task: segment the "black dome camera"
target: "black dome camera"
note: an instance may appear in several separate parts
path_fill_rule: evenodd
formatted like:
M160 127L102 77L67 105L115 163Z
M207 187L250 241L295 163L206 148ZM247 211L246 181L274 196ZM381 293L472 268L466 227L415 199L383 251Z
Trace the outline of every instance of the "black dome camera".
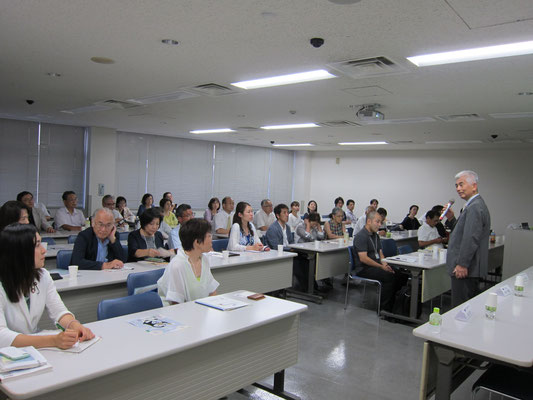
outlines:
M491 135L492 139L494 139L498 138L498 135L497 134L493 134Z
M312 38L310 39L310 43L313 47L317 48L321 47L324 43L324 39L322 38Z
M30 105L34 104L34 100L28 99L27 98L26 102L29 106Z

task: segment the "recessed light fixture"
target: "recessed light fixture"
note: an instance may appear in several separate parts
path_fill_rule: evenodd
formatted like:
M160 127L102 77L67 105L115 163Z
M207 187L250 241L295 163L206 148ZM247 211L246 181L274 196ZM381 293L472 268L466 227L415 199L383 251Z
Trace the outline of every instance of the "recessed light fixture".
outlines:
M334 78L336 76L323 69L316 70L299 73L278 76L231 83L231 85L244 89L252 89L269 87L285 85L297 83L314 81L318 80Z
M197 134L219 133L235 132L235 130L228 128L220 128L218 129L212 129L200 130L196 130L190 131L190 133Z
M279 144L275 143L271 145L275 147L305 147L314 146L314 144L308 143L303 143L285 144Z
M47 75L51 77L61 77L61 74L59 73L52 72L48 72Z
M345 146L358 145L381 145L388 144L388 142L382 141L377 141L373 142L341 142L337 144L340 145Z
M452 140L450 141L426 141L425 144L479 144L483 143L482 141L478 140Z
M164 44L169 45L177 45L180 43L176 40L172 39L163 39L160 41Z
M319 127L319 125L315 123L301 123L299 124L293 124L277 125L265 126L259 127L262 129L269 130L290 129L311 128L315 127Z
M509 44L481 47L455 51L429 54L411 57L407 57L407 60L420 67L427 66L463 62L506 57L529 54L533 54L533 41L528 41L524 42L510 43Z
M518 95L523 96L529 96L533 95L533 92L519 92Z
M105 57L91 57L91 61L92 61L99 64L114 64L115 62L113 59Z

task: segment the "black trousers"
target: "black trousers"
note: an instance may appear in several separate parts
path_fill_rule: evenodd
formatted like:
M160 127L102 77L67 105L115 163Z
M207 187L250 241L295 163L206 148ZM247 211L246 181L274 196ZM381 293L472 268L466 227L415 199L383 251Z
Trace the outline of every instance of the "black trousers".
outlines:
M381 309L391 312L394 304L395 294L401 287L405 285L408 279L407 275L397 270L393 273L389 272L377 267L373 267L365 266L357 275L361 277L380 281L382 286L381 289Z
M479 278L475 277L458 279L452 275L451 280L452 306L453 308L463 303L476 296L479 292Z

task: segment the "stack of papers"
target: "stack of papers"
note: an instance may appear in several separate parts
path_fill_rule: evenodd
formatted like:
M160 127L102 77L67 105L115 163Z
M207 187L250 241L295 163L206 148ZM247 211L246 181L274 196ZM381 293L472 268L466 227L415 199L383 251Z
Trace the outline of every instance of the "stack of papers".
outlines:
M28 346L20 349L28 353L27 357L15 360L9 358L4 356L0 356L0 382L11 378L44 371L51 369L52 367L42 355L32 346Z

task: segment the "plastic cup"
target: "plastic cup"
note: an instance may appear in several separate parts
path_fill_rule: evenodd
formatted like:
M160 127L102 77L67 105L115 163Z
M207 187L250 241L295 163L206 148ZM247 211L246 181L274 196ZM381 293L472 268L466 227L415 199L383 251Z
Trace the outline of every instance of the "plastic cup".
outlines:
M320 241L316 240L315 242L314 240L314 248L317 249L320 247Z
M223 258L224 260L228 260L229 258L229 251L227 250L223 250L222 253L223 254Z
M277 247L278 255L282 255L284 250L284 246L281 244L280 243Z
M78 270L78 266L76 265L69 265L68 267L69 275L69 279L75 279L77 278Z
M439 262L444 263L446 262L447 249L440 249L439 252Z
M433 246L432 251L432 257L435 259L437 259L439 255L439 247L435 246Z
M424 255L425 257L424 253L419 253L418 256L418 261L419 263L423 263L424 261Z

